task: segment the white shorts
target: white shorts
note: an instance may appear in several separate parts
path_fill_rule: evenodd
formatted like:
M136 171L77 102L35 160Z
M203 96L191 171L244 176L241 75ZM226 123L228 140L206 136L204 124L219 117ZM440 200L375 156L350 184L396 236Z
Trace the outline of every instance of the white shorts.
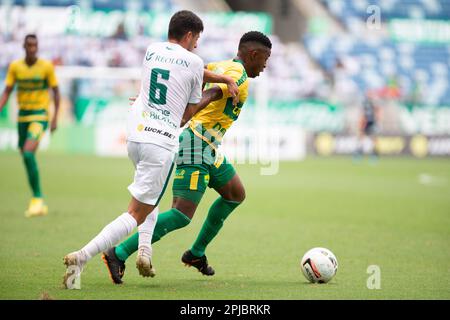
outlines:
M133 197L143 203L156 206L161 198L167 186L174 163L175 153L155 144L147 143L141 143L129 141L127 143L128 155L135 167L135 171L134 180L132 184L127 187Z

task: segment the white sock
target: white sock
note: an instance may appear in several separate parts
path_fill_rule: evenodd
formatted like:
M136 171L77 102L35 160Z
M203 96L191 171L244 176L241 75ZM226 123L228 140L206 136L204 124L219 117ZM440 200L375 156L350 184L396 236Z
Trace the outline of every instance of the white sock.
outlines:
M159 208L155 207L153 211L148 215L143 223L138 227L139 237L139 243L138 248L141 253L145 256L151 258L152 254L152 250L151 243L155 226L157 222L157 218L159 213Z
M135 218L131 216L127 211L121 215L113 221L103 228L103 230L85 246L80 250L80 254L81 253L86 262L99 253L104 251L112 247L121 240L125 237L130 234L137 225Z

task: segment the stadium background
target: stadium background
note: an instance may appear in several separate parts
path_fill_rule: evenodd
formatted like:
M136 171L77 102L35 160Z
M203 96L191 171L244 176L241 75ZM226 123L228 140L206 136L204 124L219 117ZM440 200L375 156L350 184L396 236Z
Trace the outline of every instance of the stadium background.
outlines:
M39 151L44 187L55 221L46 219L23 226L18 203L26 201L28 193L19 158L15 154L17 142L15 94L0 115L0 138L3 216L2 237L2 298L37 298L42 291L64 298L143 298L138 294L145 289L136 284L132 292L115 290L109 296L108 285L98 281L99 272L87 276L84 285L95 284L100 292L63 294L54 283L61 272L55 260L46 260L47 267L39 271L27 270L29 276L46 273L42 280L21 281L20 268L5 263L11 255L5 244L16 247L11 264L23 253L37 252L34 260L46 255L55 259L84 242L125 203L127 195L124 188L131 176L131 166L122 157L126 157L124 116L129 97L138 93L141 61L148 43L165 39L168 21L172 13L180 9L192 9L205 21L205 29L196 52L207 62L234 57L239 38L245 31L258 30L269 34L273 44L272 55L263 76L252 81L250 97L234 127L227 134L224 144L228 157L247 162L239 168L251 198L238 219L229 222L228 233L216 248L235 248L212 256L228 266L241 244L228 245L224 242L239 236L239 226L250 226L261 213L267 223L246 232L256 239L264 239L274 226L282 230L276 237L285 251L281 252L278 244L263 240L264 252L257 246L245 253L255 269L263 268L265 260L275 269L282 266L280 261L286 258L294 268L265 284L265 272L255 270L259 285L250 285L243 265L232 271L221 271L230 277L215 285L206 284L200 288L177 281L182 274L168 264L161 267L173 272L175 280L162 273L162 280L170 284L158 298L206 298L208 290L214 293L213 298L444 298L449 299L449 226L450 86L450 0L359 0L279 0L273 1L195 0L2 0L0 10L0 78L4 79L8 64L24 54L22 47L24 35L31 32L39 36L39 56L54 61L62 95L59 126L54 135L46 134ZM298 259L309 247L318 245L329 246L346 265L336 280L340 287L298 292ZM353 155L358 145L357 133L364 99L368 93L374 94L382 112L375 146L382 158L371 164L356 164L349 158L335 155ZM406 271L404 275L388 275L395 285L381 294L369 293L365 287L359 291L346 281L355 277L365 284L365 267L377 259L374 253L393 260L384 264L386 269ZM283 160L279 175L261 180L259 167L247 163L256 143L271 146L259 157ZM171 250L161 253L161 259L171 261L194 235L203 219L199 219L186 235L174 235ZM68 227L55 228L49 238L49 249L41 251L31 243L47 243L46 229L69 224L83 224L83 233L61 242ZM414 275L417 283L405 286L409 276L403 259L424 259ZM396 243L406 256L387 252L391 243ZM214 195L208 195L199 211L206 211ZM25 241L9 237L23 232L31 236ZM92 211L111 207L111 212L94 216ZM426 273L445 278L432 284ZM295 236L289 234L289 227L296 226L301 229ZM133 284L143 280L130 274L128 280ZM358 265L359 275L354 275L350 263ZM281 140L271 141L271 132L276 132ZM266 202L278 193L283 200ZM362 258L344 256L352 250ZM368 244L365 248L353 248L358 242ZM266 251L279 258L267 260ZM167 192L163 205L169 205L170 196ZM15 171L22 178L16 182ZM83 219L91 219L88 227Z
M256 84L239 122L241 128L289 128L281 133L283 150L279 154L291 159L301 159L306 153L331 154L348 154L354 152L357 142L356 134L363 99L368 92L375 92L381 110L377 148L381 155L450 156L450 68L450 22L450 2L433 0L423 1L292 1L177 1L173 0L141 1L94 0L90 1L3 1L1 8L1 39L0 74L3 79L9 62L23 55L22 45L24 34L31 32L38 33L40 41L40 56L50 59L56 64L63 97L60 115L60 129L51 144L44 140L43 147L55 151L104 155L125 155L122 111L127 105L127 99L136 93L139 85L139 66L148 43L165 38L167 22L172 12L182 7L196 10L205 21L205 30L197 52L206 62L227 59L234 56L238 39L243 32L253 29L270 34L274 44L273 53L266 71ZM1 115L0 150L14 149L16 145L15 119L17 115L15 102L12 98L9 106Z

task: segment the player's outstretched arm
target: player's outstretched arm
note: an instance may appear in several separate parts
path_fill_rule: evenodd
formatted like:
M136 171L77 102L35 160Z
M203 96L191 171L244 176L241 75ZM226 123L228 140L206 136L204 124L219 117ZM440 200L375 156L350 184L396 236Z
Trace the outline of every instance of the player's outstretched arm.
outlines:
M51 122L51 129L50 127L51 132L55 131L57 127L57 122L59 109L60 103L60 94L58 86L56 86L52 88L53 93L54 105L55 108L53 118Z
M4 90L0 98L0 112L1 112L6 104L13 89L13 87L11 86L5 86Z
M222 91L220 87L215 86L211 88L204 91L203 91L201 100L199 103L195 104L188 104L183 115L182 120L180 126L183 127L193 116L204 108L210 103L214 101L219 100L221 99L223 95Z
M230 96L233 97L233 105L236 105L239 101L239 89L234 79L231 77L227 75L223 74L217 74L207 69L204 69L204 72L203 81L207 83L223 83L227 85Z

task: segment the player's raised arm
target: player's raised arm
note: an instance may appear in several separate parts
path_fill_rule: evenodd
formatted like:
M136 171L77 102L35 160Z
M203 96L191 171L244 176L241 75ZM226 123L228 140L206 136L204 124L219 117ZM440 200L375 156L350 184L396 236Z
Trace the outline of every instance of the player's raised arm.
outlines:
M210 103L213 101L219 100L222 98L223 94L221 88L215 86L211 88L204 91L203 91L201 100L199 103L195 104L188 104L183 115L182 120L180 126L183 127L193 116L204 108Z
M239 90L238 85L237 85L235 80L230 76L225 74L217 74L205 68L203 77L203 81L207 83L223 83L227 85L230 96L233 97L233 105L236 105L239 101Z

